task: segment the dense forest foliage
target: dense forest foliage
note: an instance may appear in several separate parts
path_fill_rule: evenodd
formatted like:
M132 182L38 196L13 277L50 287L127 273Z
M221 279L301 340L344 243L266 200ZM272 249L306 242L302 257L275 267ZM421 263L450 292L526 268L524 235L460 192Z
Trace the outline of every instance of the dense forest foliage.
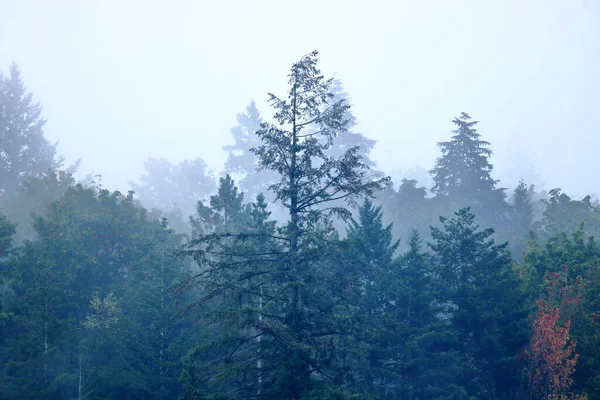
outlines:
M201 158L174 164L165 159L148 159L144 176L125 193L104 189L97 176L76 181L77 164L68 167L44 136L41 108L26 88L15 64L0 80L0 399L455 399L600 399L600 243L600 207L590 196L575 200L557 188L540 193L533 182L521 181L517 187L505 188L494 177L491 146L478 131L477 121L464 111L454 118L429 175L430 186L411 178L392 183L368 156L375 142L355 130L357 125L341 80L323 78L318 68L316 51L293 63L288 75L288 93L268 96L274 118L263 119L254 101L237 117L223 177L216 177Z

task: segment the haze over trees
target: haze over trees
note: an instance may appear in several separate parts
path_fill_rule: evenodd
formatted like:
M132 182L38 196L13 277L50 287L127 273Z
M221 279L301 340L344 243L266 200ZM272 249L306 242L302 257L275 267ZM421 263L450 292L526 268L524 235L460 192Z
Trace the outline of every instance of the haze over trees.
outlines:
M490 159L493 147L470 114L461 111L448 125L448 140L441 143L427 182L418 180L419 172L393 183L369 156L376 142L359 132L342 81L321 75L316 51L299 58L289 69L286 94L268 94L270 110L259 110L253 101L237 116L223 176L215 176L201 158L177 162L149 157L140 181L124 192L106 190L97 178L79 182L44 136L42 109L28 92L15 64L0 80L0 399L349 399L515 399L600 399L600 218L600 206L589 196L574 199L557 188L539 193L534 183L522 180L514 187L504 187L495 175Z

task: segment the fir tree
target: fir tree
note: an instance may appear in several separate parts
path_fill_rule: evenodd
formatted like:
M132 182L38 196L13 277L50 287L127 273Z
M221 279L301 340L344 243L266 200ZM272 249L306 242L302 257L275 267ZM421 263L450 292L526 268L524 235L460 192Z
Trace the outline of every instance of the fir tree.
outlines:
M480 230L469 208L465 208L458 211L452 219L440 218L443 228L431 228L434 242L431 247L435 254L439 277L444 289L442 293L449 302L449 313L454 328L457 332L465 359L465 370L459 382L473 396L489 398L500 398L520 386L516 355L526 341L525 323L526 313L525 298L519 287L519 281L512 267L512 262L505 243L498 245L490 237L493 233L493 229Z
M357 126L356 118L350 109L346 111L347 121L346 130L338 133L337 140L327 151L328 156L337 157L342 155L348 150L355 147L359 147L359 153L364 163L371 168L375 168L375 162L370 159L369 156L377 141L368 138L362 134L352 130ZM342 81L339 78L332 81L331 93L334 95L330 102L334 103L341 100L345 101L346 104L350 105L349 95L345 92Z
M34 103L32 94L27 92L21 77L19 69L15 63L10 66L10 76L0 76L0 199L13 196L20 185L29 178L37 177L49 171L55 171L62 165L63 159L56 156L56 144L50 144L44 136L43 130L46 120L41 116L42 106L38 103Z
M462 112L460 118L455 118L452 122L458 127L453 132L452 140L438 143L443 155L437 159L434 167L430 172L433 176L434 185L432 191L437 194L446 195L464 194L473 196L479 193L493 191L497 182L490 176L493 168L488 159L492 155L492 151L487 147L491 144L483 140L475 127L479 121L471 121L469 114Z
M368 282L373 280L378 273L383 270L389 269L396 251L399 245L399 241L394 241L392 237L392 230L393 224L383 225L381 206L378 207L374 206L371 200L366 198L358 211L358 220L352 219L350 226L347 232L347 240L352 244L353 252L359 259L363 266L364 279Z
M252 101L248 106L245 113L241 113L236 116L238 124L230 130L234 143L231 145L223 146L223 149L229 154L225 164L226 173L242 175L239 184L242 191L251 199L260 193L265 193L270 185L277 179L277 175L273 171L265 170L259 170L259 160L250 150L260 145L260 140L256 134L260 128L262 123L262 119L254 101Z
M458 378L463 371L460 349L457 339L457 332L448 319L442 317L445 307L440 296L440 283L436 278L435 263L432 255L422 251L422 240L417 232L413 231L409 237L407 250L399 259L392 271L386 279L390 302L387 306L387 313L394 323L388 329L388 360L395 360L387 366L394 378L392 392L394 398L439 399L444 398L467 399L467 394L464 388L457 384Z
M532 196L534 192L534 186L527 187L523 181L521 180L513 193L513 200L514 222L516 231L522 235L528 233L533 223L533 213Z
M328 220L329 215L348 217L350 213L343 207L319 207L332 201L345 200L353 205L356 198L380 189L387 179L368 180L370 168L360 159L358 146L348 149L341 157L329 157L325 153L335 141L336 135L346 129L348 107L343 100L332 102L331 80L324 80L316 66L318 53L313 52L292 66L289 76L289 90L287 99L281 99L270 93L270 103L275 109L276 124L263 123L257 134L262 144L252 150L259 160L260 168L277 172L279 178L271 187L276 199L289 211L289 221L276 232L267 234L203 235L191 245L197 247L192 252L204 271L190 283L202 286L203 301L220 299L219 311L208 320L227 328L228 336L203 351L203 355L218 354L225 348L230 348L226 356L215 359L209 365L216 375L204 383L212 385L213 393L235 397L271 396L281 399L293 399L347 393L346 380L334 361L340 336L347 328L348 306L330 291L338 284L329 266L334 262L337 237ZM255 239L262 243L273 243L271 251L256 251ZM231 245L222 238L235 240Z
M190 217L190 224L192 227L192 237L196 237L202 233L217 232L235 232L243 227L247 213L243 206L244 193L239 192L234 180L227 174L224 178L220 178L217 193L210 196L208 207L202 201L198 201L196 215Z

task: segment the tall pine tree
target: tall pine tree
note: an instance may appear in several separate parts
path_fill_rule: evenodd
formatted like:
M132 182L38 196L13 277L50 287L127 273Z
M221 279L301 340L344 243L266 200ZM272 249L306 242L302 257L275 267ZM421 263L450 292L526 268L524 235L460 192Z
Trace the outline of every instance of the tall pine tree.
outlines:
M339 157L326 156L326 152L334 143L338 133L345 130L348 122L346 114L348 107L343 100L332 102L331 79L325 80L317 68L317 52L312 52L292 66L289 76L289 90L286 100L270 94L270 102L275 110L275 124L263 123L257 134L262 144L252 150L259 160L260 167L277 173L278 179L271 187L276 199L289 211L289 222L275 233L259 234L244 233L200 236L194 243L192 252L203 271L191 282L202 288L202 304L212 300L215 308L209 320L227 330L229 336L206 348L200 353L213 360L202 365L214 372L203 383L214 396L245 397L275 397L281 399L320 398L344 398L354 392L344 373L337 368L336 357L340 335L349 329L349 306L331 291L338 285L331 270L338 241L327 217L333 214L346 217L350 214L344 207L320 207L333 201L344 200L352 204L358 196L371 194L387 183L387 179L369 180L369 167L361 159L358 147L350 148ZM254 244L254 238L274 242L273 250L263 251ZM224 357L219 357L225 348L229 349Z

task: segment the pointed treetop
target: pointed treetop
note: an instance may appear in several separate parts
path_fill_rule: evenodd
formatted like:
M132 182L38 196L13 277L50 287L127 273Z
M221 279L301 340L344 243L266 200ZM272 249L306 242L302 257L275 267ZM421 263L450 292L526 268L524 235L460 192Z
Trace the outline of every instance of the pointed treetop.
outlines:
M489 148L490 143L483 140L475 127L480 121L472 121L469 114L462 112L460 117L456 118L452 121L458 128L452 131L453 135L450 141L441 142L437 143L441 150L442 154L436 161L434 168L430 172L434 181L433 192L440 195L464 195L478 198L480 194L494 192L497 181L491 177L493 166L488 162L492 152Z

